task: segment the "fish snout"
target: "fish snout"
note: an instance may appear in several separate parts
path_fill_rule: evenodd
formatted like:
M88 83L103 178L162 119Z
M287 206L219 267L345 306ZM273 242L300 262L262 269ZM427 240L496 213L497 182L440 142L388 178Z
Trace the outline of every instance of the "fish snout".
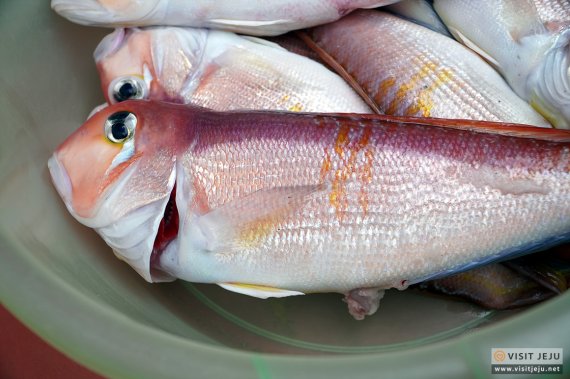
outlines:
M57 153L54 153L48 161L48 167L54 186L68 208L72 209L72 190L71 181L68 174L66 169L60 162L57 157Z
M96 25L108 23L112 21L113 17L112 13L101 4L99 0L52 0L51 6L54 11L73 22L85 25Z
M101 60L117 51L122 45L126 38L126 30L123 28L116 28L113 32L105 36L98 45L95 50L93 54L96 63L100 62Z

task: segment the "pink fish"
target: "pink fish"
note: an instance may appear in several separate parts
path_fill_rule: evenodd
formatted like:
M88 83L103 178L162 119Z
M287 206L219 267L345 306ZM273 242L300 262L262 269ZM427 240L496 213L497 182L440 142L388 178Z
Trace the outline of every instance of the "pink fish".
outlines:
M363 101L344 80L318 63L287 51L275 44L256 38L240 36L229 32L190 28L164 27L116 29L101 41L94 54L100 76L103 92L109 104L131 99L148 99L191 104L221 111L240 109L256 109L313 112L346 112L367 113L371 111Z
M546 127L552 126L528 104L515 94L502 77L488 64L475 53L452 39L421 26L388 13L374 10L358 10L336 22L314 28L308 32L315 45L327 53L350 74L377 104L381 112L389 115L423 117L452 118L515 123Z
M405 288L410 284L472 268L491 261L561 243L570 237L570 131L462 120L419 119L373 115L277 113L269 112L218 112L190 106L143 101L126 101L100 110L60 146L48 163L53 180L70 213L79 221L97 231L119 256L150 282L179 278L194 282L217 283L227 289L263 298L289 296L317 292L338 292L344 294L352 314L358 319L375 312L383 289Z

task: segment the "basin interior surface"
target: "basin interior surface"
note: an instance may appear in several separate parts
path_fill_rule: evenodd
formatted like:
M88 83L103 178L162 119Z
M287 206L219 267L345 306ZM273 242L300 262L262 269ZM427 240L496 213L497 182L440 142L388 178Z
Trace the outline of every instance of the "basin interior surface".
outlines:
M415 290L388 290L377 314L361 322L351 319L339 294L321 294L281 299L261 300L229 292L214 285L194 284L180 281L163 284L148 284L124 263L116 259L107 245L91 230L77 223L68 213L51 184L46 163L53 150L84 121L92 108L103 102L92 54L96 45L109 29L90 28L72 24L52 12L47 1L0 1L0 209L0 294L3 304L39 335L66 354L103 375L120 378L194 377L269 378L356 378L389 376L407 378L486 377L490 375L491 347L564 347L566 362L570 353L570 293L533 307L518 311L489 311L463 301L431 295Z

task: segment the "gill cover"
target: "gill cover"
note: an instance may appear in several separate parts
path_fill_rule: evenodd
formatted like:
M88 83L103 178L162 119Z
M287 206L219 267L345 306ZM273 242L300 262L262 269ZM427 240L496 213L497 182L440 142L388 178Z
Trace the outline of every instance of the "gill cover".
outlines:
M110 103L114 103L132 99L138 99L147 98L168 100L172 102L183 102L184 95L192 92L198 84L198 79L201 75L200 66L209 33L207 29L202 29L171 27L148 27L138 28L117 29L102 40L99 44L94 54L106 100Z
M547 119L557 128L570 129L570 28L557 36L551 48L543 55L540 63L529 76L527 84L529 91L529 100L532 106Z

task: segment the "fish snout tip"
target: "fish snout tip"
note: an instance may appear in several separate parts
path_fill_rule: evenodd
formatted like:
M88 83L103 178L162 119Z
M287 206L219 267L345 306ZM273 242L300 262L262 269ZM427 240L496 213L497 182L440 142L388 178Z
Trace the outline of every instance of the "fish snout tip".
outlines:
M65 168L57 158L57 151L49 158L48 163L48 168L54 185L58 193L61 197L68 208L72 207L72 190L71 181L67 172Z
M87 120L91 119L94 115L103 110L107 108L110 105L107 103L102 103L94 108L88 115L86 119Z
M51 8L57 13L63 17L73 22L84 25L97 25L104 24L112 20L112 14L101 4L99 0L51 0Z
M126 38L126 32L125 28L116 28L114 31L103 38L94 51L93 56L96 63L100 63L103 59L117 51L122 45Z

